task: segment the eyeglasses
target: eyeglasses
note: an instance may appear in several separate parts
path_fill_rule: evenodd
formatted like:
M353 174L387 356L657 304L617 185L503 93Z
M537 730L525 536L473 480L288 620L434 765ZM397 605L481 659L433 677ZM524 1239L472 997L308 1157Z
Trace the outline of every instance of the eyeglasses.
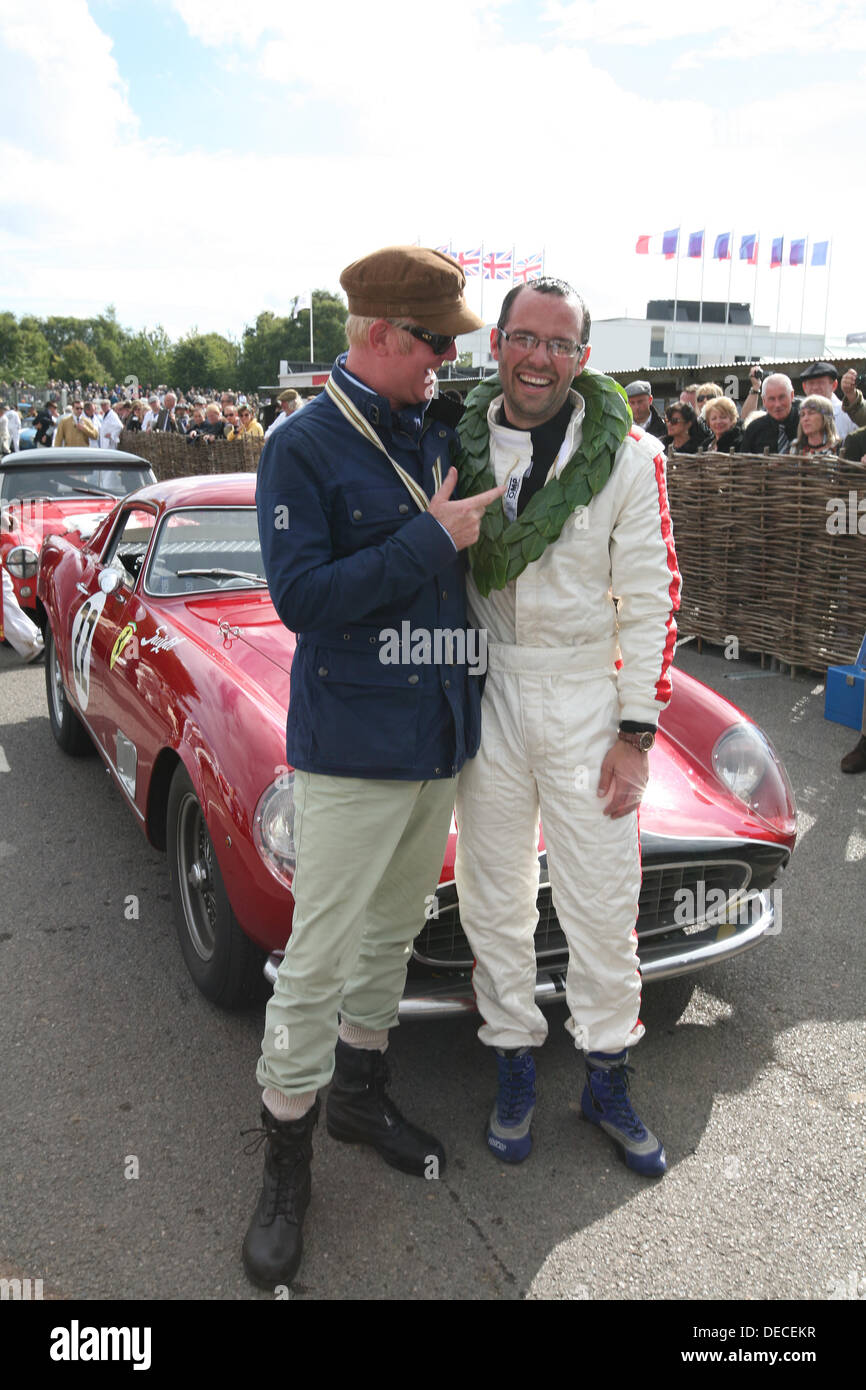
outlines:
M665 419L667 423L675 423L679 424L684 423L683 417L678 416L666 415Z
M541 345L546 346L551 356L556 357L571 358L577 355L585 345L573 340L556 338L541 338L532 333L518 330L510 333L499 327L498 332L512 346L519 351L531 352Z
M401 324L397 325L416 339L428 346L435 355L440 356L445 355L451 348L455 341L455 336L432 332L413 324Z
M709 400L717 399L714 393L705 393L701 394L697 394L696 399L697 402L705 402Z

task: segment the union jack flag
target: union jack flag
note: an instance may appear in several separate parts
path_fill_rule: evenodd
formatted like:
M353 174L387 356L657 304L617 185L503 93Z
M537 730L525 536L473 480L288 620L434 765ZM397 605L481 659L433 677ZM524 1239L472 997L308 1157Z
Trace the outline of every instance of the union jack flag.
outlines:
M540 253L516 260L513 280L525 282L541 277L543 273L543 259Z
M461 267L467 277L480 275L481 252L480 247L467 251L456 251L450 253Z
M483 270L484 278L493 280L498 279L512 279L512 252L491 252L485 255L483 262Z

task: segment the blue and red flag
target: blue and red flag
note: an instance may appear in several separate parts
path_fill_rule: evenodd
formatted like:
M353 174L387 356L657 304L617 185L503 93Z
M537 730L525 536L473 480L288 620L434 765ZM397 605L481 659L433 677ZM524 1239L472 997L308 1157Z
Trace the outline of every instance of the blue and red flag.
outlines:
M702 258L703 252L704 231L689 233L687 257L691 258Z
M732 233L725 233L718 236L715 240L713 258L721 260L731 259L731 251Z
M753 265L757 264L758 254L758 234L749 234L741 237L739 253L739 258Z
M663 235L662 246L662 252L668 260L677 257L678 248L679 228L671 230L665 231Z
M783 257L784 237L773 238L771 246L771 251L770 268L774 268L781 267L783 263Z
M806 238L791 241L789 251L789 264L793 266L801 265L805 263L806 242Z

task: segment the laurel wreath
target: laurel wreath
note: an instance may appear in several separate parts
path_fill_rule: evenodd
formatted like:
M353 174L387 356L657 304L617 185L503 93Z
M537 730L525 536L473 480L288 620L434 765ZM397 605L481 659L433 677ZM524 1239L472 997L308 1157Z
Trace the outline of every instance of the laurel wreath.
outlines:
M579 378L579 388L586 404L581 443L560 473L534 494L521 515L509 523L499 498L489 505L482 518L480 537L469 553L472 573L480 593L486 597L492 589L501 589L544 553L547 546L558 538L566 521L576 508L587 505L609 480L617 451L633 422L624 389L605 375L586 368ZM485 380L468 395L464 414L458 428L461 447L454 460L459 472L461 495L472 496L497 486L490 464L488 409L492 400L503 391L498 374Z

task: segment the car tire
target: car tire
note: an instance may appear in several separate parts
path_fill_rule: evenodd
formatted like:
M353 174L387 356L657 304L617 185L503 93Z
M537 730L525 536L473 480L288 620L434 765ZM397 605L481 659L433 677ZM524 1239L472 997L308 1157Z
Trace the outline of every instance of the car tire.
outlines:
M54 739L64 752L72 756L81 756L91 751L93 746L85 728L73 711L63 681L62 672L56 645L50 625L45 626L45 676L49 721Z
M269 991L262 972L266 956L243 932L231 908L201 805L187 771L181 763L174 773L168 796L166 845L176 925L184 961L197 987L208 1000L225 1009L240 1009L261 1001Z

